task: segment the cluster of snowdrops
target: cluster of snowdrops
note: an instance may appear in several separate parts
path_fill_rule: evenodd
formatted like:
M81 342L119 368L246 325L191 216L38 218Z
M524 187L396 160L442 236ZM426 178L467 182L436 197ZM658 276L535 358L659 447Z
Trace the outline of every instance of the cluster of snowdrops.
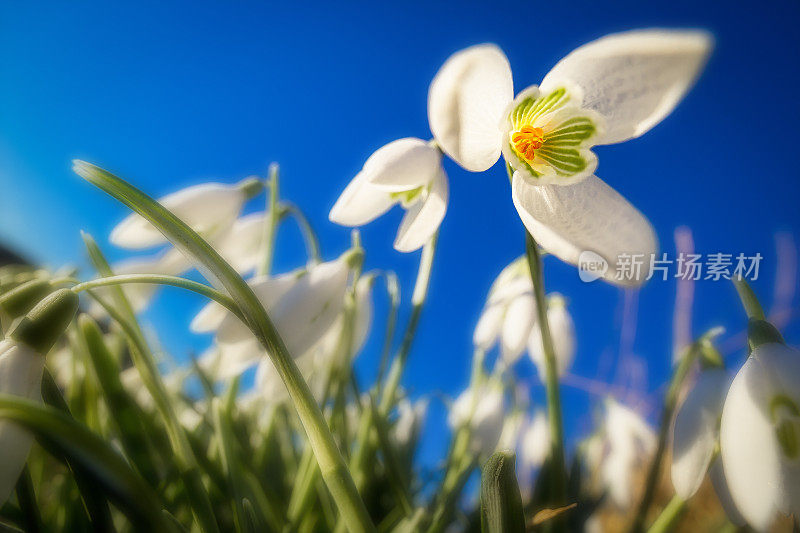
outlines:
M83 235L97 277L81 282L74 272L49 272L19 265L0 268L0 450L0 523L11 530L298 531L441 531L448 530L523 531L527 529L665 531L676 528L708 474L724 511L709 528L748 524L759 531L787 523L800 512L800 353L786 345L743 280L736 284L749 319L749 357L733 378L715 346L716 330L705 333L679 352L656 429L631 407L608 397L595 431L566 453L558 385L575 354L576 332L564 296L544 291L543 255L576 264L581 251L590 250L614 267L621 254L656 254L657 238L645 216L594 174L599 164L591 146L622 142L646 133L672 111L699 76L712 46L704 32L648 30L606 36L570 52L543 80L515 96L509 62L496 45L477 45L452 55L436 74L429 89L428 116L433 139L402 138L375 151L329 212L333 223L361 227L398 204L406 211L393 246L402 252L419 252L419 270L413 291L402 291L393 272L364 270L365 252L355 231L351 247L332 258L322 258L315 233L299 208L280 197L277 166L266 177L192 186L155 201L125 181L87 162L75 162L75 172L134 211L112 230L110 243L131 250L159 249L112 266L91 236ZM411 397L402 386L406 361L415 354L414 336L425 306L440 224L445 216L449 191L443 156L469 171L484 172L503 157L515 206L528 235L527 248L496 276L475 329L471 381L463 393L448 403L452 444L440 464L424 465L414 459L430 396ZM214 335L208 351L182 365L164 358L156 340L139 318L160 285L199 293L208 300L189 326L193 332ZM278 275L272 268L277 230L290 218L299 223L307 243L308 264ZM514 367L527 351L546 391L547 405L535 407L514 378ZM364 385L354 373L353 361L372 335L383 335L376 381ZM372 328L374 291L388 295L384 332ZM610 508L626 519L615 526L603 518ZM241 375L255 366L255 384L244 387ZM267 206L263 211L242 215L253 200ZM665 497L661 472L667 472L673 488ZM469 481L482 471L478 496ZM403 305L410 305L407 322L398 320ZM196 269L209 283L184 276ZM625 284L640 285L647 271Z

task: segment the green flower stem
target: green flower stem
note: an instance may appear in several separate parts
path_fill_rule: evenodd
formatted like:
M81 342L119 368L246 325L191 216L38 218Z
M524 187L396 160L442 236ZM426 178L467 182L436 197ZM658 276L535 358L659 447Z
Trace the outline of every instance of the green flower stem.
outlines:
M298 225L300 230L303 235L309 259L314 263L319 263L321 260L321 254L319 240L317 235L306 216L301 209L291 202L284 202L283 205L289 215L293 216Z
M667 533L673 531L686 508L686 501L677 495L675 495L664 509L656 520L648 530L648 533Z
M131 349L131 358L145 386L153 398L157 408L164 421L169 441L175 455L179 472L196 521L201 531L214 533L218 531L218 525L207 493L201 479L201 473L195 456L185 432L177 417L143 333L137 322L132 307L120 286L111 291L118 306L111 306L92 290L87 291L121 327L130 341ZM93 238L85 232L82 236L93 264L102 276L113 277L113 272Z
M177 217L142 192L115 176L95 166L79 161L73 166L76 172L90 182L131 208L155 226L177 247L191 256L204 267L205 273L225 288L238 304L249 327L265 349L287 389L313 449L323 477L339 509L340 517L352 532L374 531L374 526L318 405L292 357L263 306L251 289L232 267L205 241Z
M163 285L181 288L191 291L215 301L236 315L240 319L244 320L240 310L232 298L207 285L183 278L169 275L139 274L119 275L100 278L75 285L70 289L76 293L101 287L138 283Z
M383 381L391 350L392 343L396 326L400 300L399 284L395 273L390 271L383 273L387 295L389 298L389 309L386 321L386 326L382 351L376 379L376 383L382 383Z
M642 533L648 512L653 500L660 475L660 471L667 445L668 436L674 414L683 384L699 352L697 341L687 348L672 376L665 399L661 415L659 432L656 451L653 459L649 467L645 484L645 491L636 513L630 529L631 533Z
M423 248L412 298L412 307L409 319L399 351L391 365L379 407L381 416L386 416L393 405L402 374L405 367L416 332L421 315L427 296L430 278L438 237L438 230Z
M279 216L278 210L279 190L279 166L273 162L269 169L269 179L267 201L267 209L266 218L264 226L263 245L264 249L261 255L262 260L257 269L257 274L262 276L269 275L272 267Z
M554 499L552 503L555 508L566 505L566 496L567 478L564 449L564 435L557 366L554 347L547 316L547 303L544 285L542 260L538 245L532 236L526 230L526 249L536 302L537 322L541 336L545 362L545 382L550 434L550 455L552 462L552 492Z
M185 432L179 421L143 335L136 324L128 320L112 306L106 302L92 290L87 291L121 327L131 342L131 358L141 377L143 383L152 396L158 410L164 421L170 443L175 454L176 462L188 496L192 504L192 509L201 531L215 532L219 531L215 516L207 493L202 483L200 470L197 461Z
M762 320L766 320L766 317L762 307L750 285L742 278L735 277L731 279L737 291L748 318Z
M438 237L438 231L423 248L412 298L412 309L402 342L397 354L392 363L384 385L376 416L386 417L392 408L401 377L410 351L427 295L429 283ZM371 416L362 416L356 438L356 444L350 461L351 469L357 482L357 487L362 488L366 478L365 473L367 466L367 462L373 450L370 444L372 432ZM396 290L392 290L396 284L396 280L387 276L387 285L392 301L392 312L390 316L394 316L397 304L395 298ZM391 334L390 325L393 332L394 324L392 320L387 326L387 335ZM387 347L391 342L391 335L386 339Z

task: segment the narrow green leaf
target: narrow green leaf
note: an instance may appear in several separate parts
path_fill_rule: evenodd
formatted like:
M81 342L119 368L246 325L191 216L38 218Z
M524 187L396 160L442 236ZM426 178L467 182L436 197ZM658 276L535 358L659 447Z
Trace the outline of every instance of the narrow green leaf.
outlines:
M97 483L136 526L152 528L157 531L168 531L173 530L163 516L156 496L144 482L129 466L122 457L101 438L56 409L21 398L7 395L0 395L0 418L9 419L31 431L42 446L58 459L63 457L80 466Z
M525 533L525 519L514 467L515 455L512 451L500 451L491 456L482 469L480 498L481 502L481 530L485 533Z

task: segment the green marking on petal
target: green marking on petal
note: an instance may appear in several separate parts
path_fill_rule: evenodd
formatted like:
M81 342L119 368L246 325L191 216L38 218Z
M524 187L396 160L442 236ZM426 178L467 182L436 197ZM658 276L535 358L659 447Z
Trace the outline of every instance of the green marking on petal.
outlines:
M425 189L425 186L420 186L416 188L406 191L394 192L390 193L390 197L395 200L400 201L403 207L408 207L416 201L422 194Z
M537 156L552 166L560 175L567 176L573 175L584 170L587 166L587 161L577 149L554 146L544 146L537 152Z
M544 146L578 146L595 135L597 131L597 127L593 121L587 117L576 116L568 119L554 128L546 134L544 141Z
M793 399L784 394L779 394L772 397L769 406L770 417L775 427L775 434L780 447L784 456L790 460L795 460L800 459L800 408Z

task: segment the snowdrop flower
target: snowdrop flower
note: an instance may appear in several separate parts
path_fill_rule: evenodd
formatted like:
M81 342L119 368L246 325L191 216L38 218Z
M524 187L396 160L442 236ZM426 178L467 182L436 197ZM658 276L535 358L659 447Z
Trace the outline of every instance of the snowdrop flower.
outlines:
M723 368L710 368L701 372L696 382L686 397L675 418L672 434L672 454L671 477L677 495L686 500L692 497L698 490L715 456L719 438L719 426L722 409L730 382L729 376Z
M248 178L236 184L206 183L188 187L159 199L159 203L169 210L204 238L212 238L219 235L231 226L241 210L245 201L259 193L264 188L260 180L253 178ZM135 213L128 216L112 230L110 237L112 243L123 248L134 249L147 248L167 243L167 239L159 231L140 215Z
M272 278L264 277L256 278L249 283L269 314L288 350L297 359L315 346L332 328L343 311L345 292L347 288L351 262L355 252L347 252L336 260L309 267L307 271L293 272ZM202 358L207 369L215 359L213 353L218 355L219 366L211 374L219 380L237 375L260 360L264 354L263 348L246 325L230 312L215 303L209 303L195 318L190 327L195 333L216 332L214 351Z
M263 257L265 233L265 212L259 212L246 215L235 220L229 229L214 239L212 243L219 254L241 275L248 275L256 269Z
M78 297L68 289L55 292L34 307L25 317L18 320L0 344L0 393L17 396L36 401L41 401L41 384L46 355L66 328L76 313L78 305ZM0 419L0 449L4 455L0 464L0 505L7 501L26 462L33 439L32 434L10 421Z
M441 165L441 153L436 146L417 138L404 138L392 142L379 149L368 158L363 168L344 190L330 212L329 217L332 222L347 226L361 226L373 220L386 212L396 204L400 204L406 211L393 246L400 252L412 252L427 243L437 230L445 215L449 192L447 177Z
M550 329L558 374L561 378L570 367L573 361L576 347L575 330L573 321L569 312L566 308L566 301L560 294L554 293L548 297L547 319ZM533 328L528 341L528 352L537 369L540 378L543 382L546 376L544 352L541 337L541 332L539 328Z
M550 449L550 431L545 412L538 410L526 421L522 430L516 447L517 451L517 474L520 487L525 499L529 499L534 480L534 472L540 468L549 455Z
M607 448L607 453L600 468L600 476L611 500L617 507L624 509L629 508L633 502L633 476L636 469L642 464L643 460L655 451L657 438L652 428L637 413L613 400L609 399L606 403L606 415L604 431Z
M420 399L412 403L408 398L403 398L398 404L398 414L397 419L392 430L392 434L397 445L401 447L406 447L416 439L424 422L427 413L428 405L427 399Z
M506 364L510 365L517 361L524 351L527 340L536 322L536 306L532 283L525 257L520 257L505 268L496 279L491 288L485 305L474 332L473 343L478 348L488 351L500 340L502 357Z
M499 383L491 382L477 387L471 387L460 394L451 407L448 419L449 424L453 430L468 425L471 431L471 448L473 453L483 456L491 454L495 449L500 439L504 423L503 409L504 403L504 396L502 388Z
M720 434L721 453L725 476L735 505L745 520L756 529L762 531L768 530L778 513L800 515L800 385L800 352L783 344L771 342L756 346L734 379L726 398L722 414Z
M579 254L586 249L597 253L615 268L620 253L656 253L655 233L646 218L620 195L594 175L598 160L590 149L594 145L618 143L642 135L667 116L688 91L706 61L711 45L709 35L698 31L639 30L606 36L576 49L557 64L538 86L529 86L515 98L511 71L507 58L499 48L490 44L473 46L451 56L437 73L429 89L428 109L431 131L442 150L468 171L486 171L503 155L513 171L512 198L524 225L541 246L566 262L577 264ZM646 277L646 272L631 284L640 284ZM613 280L614 268L609 268L608 280Z

